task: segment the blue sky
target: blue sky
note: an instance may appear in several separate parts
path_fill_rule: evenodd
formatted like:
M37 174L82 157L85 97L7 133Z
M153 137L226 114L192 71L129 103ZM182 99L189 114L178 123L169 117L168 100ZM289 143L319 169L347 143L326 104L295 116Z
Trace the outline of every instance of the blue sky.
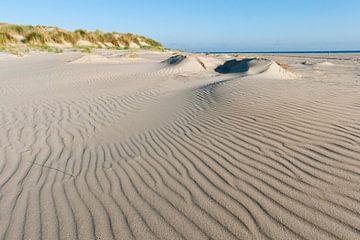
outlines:
M360 49L360 0L182 0L178 1L172 0L131 0L90 0L86 1L72 0L57 0L53 1L45 0L0 0L1 12L0 21L21 24L33 24L58 26L70 30L78 28L84 28L90 30L100 29L106 31L132 32L151 37L161 42L167 47L193 51L282 51L293 50L341 50Z

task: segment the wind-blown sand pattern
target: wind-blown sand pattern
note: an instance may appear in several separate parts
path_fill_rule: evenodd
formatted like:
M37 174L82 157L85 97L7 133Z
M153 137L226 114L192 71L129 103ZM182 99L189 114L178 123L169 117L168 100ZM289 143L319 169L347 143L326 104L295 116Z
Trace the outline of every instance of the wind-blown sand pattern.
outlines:
M207 55L172 56L168 53L139 52L142 61L126 61L119 55L81 57L80 53L48 54L35 54L22 58L4 56L0 57L0 239L327 239L360 239L360 75L359 58L355 55L330 57L326 56L267 56L270 60L254 59L229 62L235 56ZM275 61L282 61L289 64L289 70L282 69Z

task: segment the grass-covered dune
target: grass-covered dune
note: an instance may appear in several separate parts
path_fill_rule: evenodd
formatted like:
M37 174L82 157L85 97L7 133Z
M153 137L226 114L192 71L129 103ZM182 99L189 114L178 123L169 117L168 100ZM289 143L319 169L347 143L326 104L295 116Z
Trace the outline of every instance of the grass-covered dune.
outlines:
M4 23L0 23L0 50L18 53L15 51L24 51L34 49L49 51L60 52L64 49L73 49L87 51L91 51L92 48L111 48L120 49L139 48L159 50L163 50L161 43L146 37L130 33L125 33L113 32L109 33L98 30L94 31L89 31L82 29L78 29L72 32L56 27L42 26L20 25Z

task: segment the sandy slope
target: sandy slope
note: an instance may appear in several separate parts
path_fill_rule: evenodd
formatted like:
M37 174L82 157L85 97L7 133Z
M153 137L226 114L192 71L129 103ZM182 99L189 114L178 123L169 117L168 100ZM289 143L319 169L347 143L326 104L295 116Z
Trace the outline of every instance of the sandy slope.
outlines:
M240 56L229 65L224 65L235 56L173 56L169 53L140 52L139 61L128 60L120 55L98 55L82 57L78 53L52 54L36 54L22 58L4 56L0 57L0 239L264 239L360 239L360 76L359 55L308 56L267 56L271 61L260 59L245 60ZM275 61L290 63L289 72L281 68ZM214 71L220 64L226 71Z

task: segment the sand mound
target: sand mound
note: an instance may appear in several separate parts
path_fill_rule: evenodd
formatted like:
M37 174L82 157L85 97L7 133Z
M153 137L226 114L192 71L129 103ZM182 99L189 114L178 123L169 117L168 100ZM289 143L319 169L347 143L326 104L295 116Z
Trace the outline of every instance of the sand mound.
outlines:
M173 56L162 62L166 67L170 67L173 68L173 71L178 72L197 72L206 71L207 69L205 65L199 58L195 56L189 55L178 54Z
M318 67L331 67L335 65L336 64L334 64L330 62L320 62L322 63L317 63L313 64L313 66Z
M80 64L87 63L119 63L123 64L130 63L138 62L142 62L146 61L146 60L132 53L126 53L126 54L114 56L104 56L96 54L87 54L80 57L70 62L73 63L82 63Z
M222 65L218 66L215 71L223 74L236 73L241 74L245 76L255 76L258 78L285 79L291 79L296 78L296 75L286 70L277 64L275 61L263 59L248 59L238 60L235 59L227 61Z
M224 61L225 60L210 56L199 56L198 58L205 66L207 70L210 70L215 71L216 68L220 65L224 63Z
M86 54L70 62L73 63L117 63L117 60L115 59L107 58L109 57L93 54Z

